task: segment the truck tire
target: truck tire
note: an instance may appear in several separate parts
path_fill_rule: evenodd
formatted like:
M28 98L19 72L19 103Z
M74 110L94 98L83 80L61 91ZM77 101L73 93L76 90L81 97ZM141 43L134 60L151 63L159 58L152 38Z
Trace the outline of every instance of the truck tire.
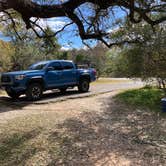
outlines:
M89 84L90 84L88 79L81 79L79 85L78 84L78 89L79 91L85 93L83 92L88 92L89 90Z
M43 93L43 89L41 85L38 83L33 83L29 85L26 92L26 97L29 99L27 100L35 101L41 99Z
M13 99L18 99L19 97L21 95L13 91L10 92L6 91L6 92L10 98L11 97Z

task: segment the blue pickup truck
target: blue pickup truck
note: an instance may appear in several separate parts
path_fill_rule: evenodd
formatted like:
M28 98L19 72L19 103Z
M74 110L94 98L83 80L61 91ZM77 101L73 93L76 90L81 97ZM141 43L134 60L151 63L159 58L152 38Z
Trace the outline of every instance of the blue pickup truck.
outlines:
M43 92L47 90L58 89L62 92L64 93L67 89L68 88L73 88L77 86L79 91L82 92L87 92L89 89L90 82L95 81L96 79L96 70L91 68L89 69L77 69L77 67L72 61L60 60L52 60L50 61L45 61L39 62L30 66L28 70L22 71L17 71L13 72L3 73L1 77L1 85L6 91L9 96L15 99L20 97L18 96L25 94L29 100L39 100L42 96Z

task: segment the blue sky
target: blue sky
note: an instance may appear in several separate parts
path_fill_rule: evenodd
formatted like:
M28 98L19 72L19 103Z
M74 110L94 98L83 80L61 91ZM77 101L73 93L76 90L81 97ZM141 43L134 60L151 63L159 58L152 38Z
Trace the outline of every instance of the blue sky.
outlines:
M5 37L1 31L0 33L0 39L7 42L11 40L11 38L6 36Z
M65 29L67 30L62 33L64 34L60 34L58 37L58 40L60 44L64 47L69 48L67 47L72 48L70 47L74 48L78 48L76 49L82 48L84 47L84 43L83 45L82 41L78 35L76 35L74 31L73 30L73 29L77 30L77 27L74 25L73 25L70 27ZM126 13L118 8L115 8L114 10L115 14L116 12L115 19L124 18ZM89 43L87 44L91 44L89 45L93 46L97 43L96 42L95 40L91 40L87 42ZM115 29L118 27L110 25L110 29L107 30L110 31ZM111 25L113 21L110 19L108 21ZM87 13L89 12L87 11L86 11ZM63 22L63 19L62 20Z
M66 28L62 33L58 34L57 39L58 37L58 41L62 47L62 48L67 50L68 49L74 48L79 49L85 47L77 32L77 28L74 24L69 27ZM70 22L72 22L67 18L53 18L49 19L40 19L40 21L38 21L38 24L43 27L46 27L47 25L51 27L53 31L56 31L60 29L66 24ZM111 25L114 19L116 19L123 18L125 15L124 11L123 11L116 7L114 10L115 15L109 18L107 23L110 24L110 28L108 28L108 31L110 31L116 28L118 28ZM93 11L91 11L91 9L86 6L81 6L81 8L80 8L85 16L86 17L93 15ZM0 34L0 39L7 41L11 40L10 39L9 37L5 37L1 32ZM97 43L96 42L95 40L91 41L93 40L87 42L92 46L93 46Z

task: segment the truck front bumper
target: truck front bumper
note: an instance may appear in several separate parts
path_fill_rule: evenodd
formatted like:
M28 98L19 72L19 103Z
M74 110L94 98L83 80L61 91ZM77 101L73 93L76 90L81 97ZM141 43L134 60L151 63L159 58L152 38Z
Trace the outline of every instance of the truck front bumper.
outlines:
M23 92L27 89L19 83L17 82L14 83L1 83L1 87L5 90L9 92L13 91L17 93L19 92Z

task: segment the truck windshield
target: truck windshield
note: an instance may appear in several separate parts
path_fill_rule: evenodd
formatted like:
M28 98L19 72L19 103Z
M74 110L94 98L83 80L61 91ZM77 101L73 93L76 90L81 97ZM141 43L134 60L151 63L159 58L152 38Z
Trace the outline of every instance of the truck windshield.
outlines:
M28 70L41 70L45 68L48 63L44 62L46 63L40 63L34 64L28 68L30 69Z

